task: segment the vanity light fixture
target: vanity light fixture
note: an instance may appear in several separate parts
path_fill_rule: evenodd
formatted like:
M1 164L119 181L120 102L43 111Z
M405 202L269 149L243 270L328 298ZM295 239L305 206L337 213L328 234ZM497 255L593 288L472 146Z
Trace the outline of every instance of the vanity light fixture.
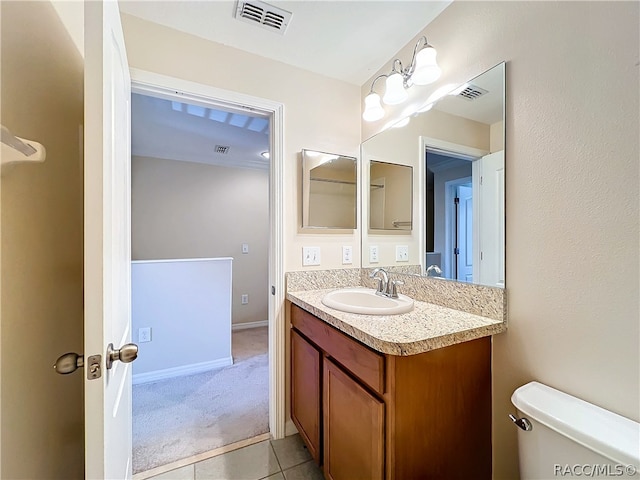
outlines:
M405 101L408 97L407 89L414 85L426 85L434 82L441 76L441 69L437 66L435 48L428 43L426 37L422 36L418 40L414 48L413 54L410 65L404 68L400 59L393 60L391 73L381 74L373 80L369 94L365 97L363 119L369 122L381 119L384 115L384 110L382 106L380 96L373 91L376 83L380 78L385 78L385 91L382 101L388 105L396 105Z

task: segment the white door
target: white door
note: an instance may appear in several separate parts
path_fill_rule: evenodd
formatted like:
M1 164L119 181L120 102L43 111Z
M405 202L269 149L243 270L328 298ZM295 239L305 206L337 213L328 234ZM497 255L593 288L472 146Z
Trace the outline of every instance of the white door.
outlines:
M457 230L458 234L457 243L458 247L457 266L457 280L465 282L473 282L473 247L472 243L473 235L473 206L472 189L471 185L461 185L457 187L458 209L458 216L457 220L458 224Z
M481 220L479 229L480 257L479 282L483 284L504 287L505 279L504 249L505 241L504 190L504 150L484 156L481 160L481 174L482 178L479 196L479 216Z
M115 361L110 369L106 369L106 349L111 342L117 350L130 340L130 79L118 7L115 1L85 2L85 152L84 233L85 249L84 266L85 314L85 474L87 479L120 479L131 478L132 435L131 430L131 364ZM102 355L99 379L87 380L90 356Z

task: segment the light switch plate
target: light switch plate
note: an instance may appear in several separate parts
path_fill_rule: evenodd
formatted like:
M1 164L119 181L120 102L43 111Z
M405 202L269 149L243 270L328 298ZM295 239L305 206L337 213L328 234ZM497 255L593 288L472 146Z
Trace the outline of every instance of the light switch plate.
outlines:
M369 262L372 263L379 263L378 246L373 246L373 245L369 247Z
M311 266L320 265L320 247L303 247L303 266Z
M409 258L408 251L408 246L406 245L397 245L396 248L396 261L399 262L408 262Z
M249 252L249 245L247 243L243 243L242 246L242 254L248 254Z
M352 246L343 246L342 249L342 264L352 264Z

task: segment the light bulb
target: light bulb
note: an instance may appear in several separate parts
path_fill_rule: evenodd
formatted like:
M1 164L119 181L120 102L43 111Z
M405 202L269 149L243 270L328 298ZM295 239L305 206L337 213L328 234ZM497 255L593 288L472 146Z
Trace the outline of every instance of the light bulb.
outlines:
M399 73L394 73L386 78L386 90L383 99L384 103L390 105L396 105L402 103L408 98L408 94L404 87L404 81L402 75Z
M373 92L365 97L365 109L362 116L365 121L370 122L375 121L381 119L384 115L384 110L380 102L380 96Z
M419 85L426 85L434 82L441 76L441 70L438 66L436 60L437 51L432 46L428 46L420 50L416 56L416 64L414 72L411 77L414 84Z

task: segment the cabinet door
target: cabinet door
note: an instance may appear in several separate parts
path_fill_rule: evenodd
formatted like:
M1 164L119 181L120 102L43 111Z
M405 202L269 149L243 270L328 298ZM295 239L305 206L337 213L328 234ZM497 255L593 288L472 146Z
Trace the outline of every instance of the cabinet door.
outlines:
M320 369L321 357L321 352L308 342L293 329L291 335L291 417L307 446L309 451L316 463L320 465L320 437L321 415L321 373Z
M384 404L366 390L329 359L324 358L324 393L323 397L324 437L324 470L326 478L333 480L369 479L374 480L382 479L384 475Z

